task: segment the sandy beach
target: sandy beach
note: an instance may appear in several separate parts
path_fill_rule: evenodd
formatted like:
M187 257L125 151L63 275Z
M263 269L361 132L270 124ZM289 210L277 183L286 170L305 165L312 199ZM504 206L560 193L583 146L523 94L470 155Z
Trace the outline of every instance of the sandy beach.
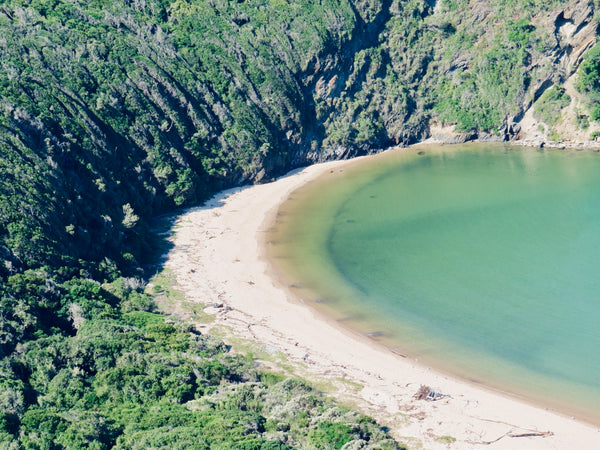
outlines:
M296 189L327 171L338 170L345 162L337 161L315 165L289 174L272 183L229 190L218 194L204 206L189 210L176 219L172 237L173 247L168 254L165 267L176 276L177 284L188 300L204 305L204 311L214 316L213 327L228 328L232 340L244 339L255 342L258 347L297 368L296 372L316 383L328 383L334 396L370 415L389 428L394 437L409 448L438 448L545 449L600 448L600 430L596 427L475 384L453 378L420 365L417 361L399 356L369 340L343 328L305 305L277 279L264 255L264 235L274 220L278 206ZM436 401L418 400L414 398L421 385L429 386L446 397Z

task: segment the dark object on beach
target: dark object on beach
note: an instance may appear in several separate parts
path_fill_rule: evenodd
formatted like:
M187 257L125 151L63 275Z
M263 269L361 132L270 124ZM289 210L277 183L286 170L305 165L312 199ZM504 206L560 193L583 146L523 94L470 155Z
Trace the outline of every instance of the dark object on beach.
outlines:
M447 397L447 395L439 393L439 392L432 391L427 395L426 400L431 401L436 401L441 399Z
M423 155L426 153L423 151L419 151L417 154L422 156Z
M421 385L414 397L416 400L420 400L435 401L448 397L448 396L439 392L433 391L430 387L425 385Z

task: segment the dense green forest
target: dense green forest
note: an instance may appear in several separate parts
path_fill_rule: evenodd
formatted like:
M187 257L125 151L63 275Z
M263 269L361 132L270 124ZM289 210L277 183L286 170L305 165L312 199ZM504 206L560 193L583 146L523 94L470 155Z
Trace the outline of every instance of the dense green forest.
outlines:
M452 125L468 139L517 139L520 120L528 109L552 128L571 99L562 86L576 72L576 89L586 105L578 114L582 126L600 120L600 47L594 47L598 26L596 1L438 0L110 0L0 0L0 446L8 448L290 448L340 448L351 440L357 448L396 448L396 444L371 420L332 404L303 383L257 372L250 359L230 354L222 343L157 314L144 285L157 253L157 237L152 234L152 217L198 203L224 187L268 181L290 169L313 162L374 152L392 145L407 145L429 137L433 124Z

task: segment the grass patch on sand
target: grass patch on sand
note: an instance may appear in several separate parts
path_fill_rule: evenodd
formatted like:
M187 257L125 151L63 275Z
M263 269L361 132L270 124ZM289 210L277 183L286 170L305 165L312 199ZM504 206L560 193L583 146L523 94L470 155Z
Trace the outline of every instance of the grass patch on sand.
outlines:
M446 444L450 445L455 443L457 439L451 436L445 435L443 436L442 436L435 438L435 441L439 443Z
M165 314L171 314L176 316L182 320L192 320L199 325L214 323L214 316L207 314L204 310L206 305L188 300L183 292L177 288L176 275L169 269L164 269L150 279L146 287L145 292L153 296L154 301L159 311Z

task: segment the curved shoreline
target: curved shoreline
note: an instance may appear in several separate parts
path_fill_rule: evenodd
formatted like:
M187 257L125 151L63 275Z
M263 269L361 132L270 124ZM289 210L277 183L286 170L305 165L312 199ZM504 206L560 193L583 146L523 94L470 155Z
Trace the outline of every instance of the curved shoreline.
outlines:
M481 386L448 377L384 349L373 341L344 329L293 298L290 290L279 284L264 257L263 236L275 217L279 205L297 188L325 172L348 162L337 161L312 166L285 176L272 183L224 191L213 198L203 207L191 209L178 218L175 225L174 247L169 253L165 266L175 273L179 285L189 299L207 305L206 311L215 315L215 323L230 327L234 336L255 341L272 353L281 353L316 380L332 380L337 397L357 403L358 407L392 429L392 434L402 442L433 448L447 448L447 443L435 440L446 435L457 439L454 448L470 448L477 444L492 448L523 448L534 449L588 447L600 444L600 433L595 427L531 405ZM427 385L450 397L433 402L413 399L420 385Z

